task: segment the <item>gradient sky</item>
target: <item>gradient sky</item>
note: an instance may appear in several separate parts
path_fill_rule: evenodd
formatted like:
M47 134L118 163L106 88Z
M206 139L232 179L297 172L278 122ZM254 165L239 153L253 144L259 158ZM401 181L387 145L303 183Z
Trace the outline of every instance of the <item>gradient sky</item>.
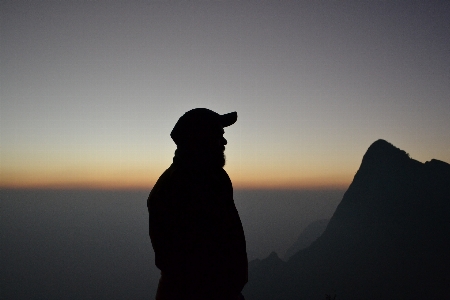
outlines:
M295 188L310 187L346 187L351 181L368 146L380 137L409 153L412 158L424 162L434 158L450 163L450 1L105 1L0 1L1 28L0 53L1 67L0 106L1 173L0 186L34 186L151 187L160 174L170 165L175 147L169 135L176 121L185 111L197 107L206 107L221 113L238 111L238 122L226 129L227 147L227 170L235 187Z

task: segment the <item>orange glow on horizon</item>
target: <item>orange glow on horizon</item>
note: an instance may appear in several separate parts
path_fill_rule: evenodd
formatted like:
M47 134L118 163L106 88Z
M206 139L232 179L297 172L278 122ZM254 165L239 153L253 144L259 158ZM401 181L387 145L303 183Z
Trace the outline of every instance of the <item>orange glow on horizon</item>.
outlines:
M159 177L170 164L170 160L146 161L133 160L129 161L116 161L106 158L100 161L88 160L75 162L70 160L66 161L54 159L50 164L48 159L21 161L9 160L8 164L3 165L0 175L0 188L87 189L104 189L147 190L151 189ZM226 165L225 169L228 173L235 189L327 189L332 188L343 189L347 188L353 178L352 167L340 164L336 165L322 164L315 165L311 162L292 164L280 163L268 160L265 165L232 163Z
M44 189L82 189L135 190L150 190L162 172L157 174L142 171L140 172L117 172L114 174L104 172L88 173L76 173L63 175L59 174L39 174L24 173L6 174L3 171L0 180L0 188L25 189L31 188ZM268 177L266 178L234 176L230 174L234 189L346 189L349 185L352 179L347 176L336 177L328 176L320 176L297 178L284 178Z

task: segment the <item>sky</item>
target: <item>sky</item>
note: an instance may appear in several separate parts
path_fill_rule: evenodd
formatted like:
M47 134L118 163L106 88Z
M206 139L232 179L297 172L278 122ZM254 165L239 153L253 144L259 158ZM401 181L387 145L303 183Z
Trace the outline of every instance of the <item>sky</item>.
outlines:
M0 169L0 187L52 187L151 188L159 176L171 164L175 145L169 135L179 116L192 108L205 107L222 114L237 110L239 121L225 130L227 163L225 167L236 188L346 188L350 184L366 150L377 139L385 139L421 162L437 159L450 163L450 1L339 1L1 1L0 6Z

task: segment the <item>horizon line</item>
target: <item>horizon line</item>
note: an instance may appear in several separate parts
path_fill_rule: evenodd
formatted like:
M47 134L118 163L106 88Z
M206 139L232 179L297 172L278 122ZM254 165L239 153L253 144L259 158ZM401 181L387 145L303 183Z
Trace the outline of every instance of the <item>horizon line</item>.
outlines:
M91 191L147 191L149 192L153 189L154 185L144 186L125 186L127 185L119 186L99 185L67 184L69 185L61 184L51 184L45 185L0 185L0 190L44 190L61 191L68 190ZM256 190L265 191L263 190L272 191L280 190L278 191L301 191L346 190L348 189L349 185L344 186L342 185L314 185L308 186L304 185L294 186L286 185L288 186L255 186L239 186L233 187L233 191L247 191Z

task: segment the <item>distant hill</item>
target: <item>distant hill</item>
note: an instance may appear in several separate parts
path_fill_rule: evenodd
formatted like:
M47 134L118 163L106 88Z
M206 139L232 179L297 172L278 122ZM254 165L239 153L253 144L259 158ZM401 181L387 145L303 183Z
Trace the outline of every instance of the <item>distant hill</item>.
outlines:
M361 165L323 234L309 247L298 252L290 258L288 262L283 262L274 252L266 259L249 262L249 282L243 291L247 300L274 300L325 299L326 294L337 295L337 299L440 299L449 298L450 291L450 164L434 159L425 163L411 159L407 153L382 140L378 140L371 145L364 156Z
M304 229L295 242L286 252L284 259L286 262L289 258L300 250L304 249L311 245L315 240L322 235L328 225L329 219L321 219L311 223Z

